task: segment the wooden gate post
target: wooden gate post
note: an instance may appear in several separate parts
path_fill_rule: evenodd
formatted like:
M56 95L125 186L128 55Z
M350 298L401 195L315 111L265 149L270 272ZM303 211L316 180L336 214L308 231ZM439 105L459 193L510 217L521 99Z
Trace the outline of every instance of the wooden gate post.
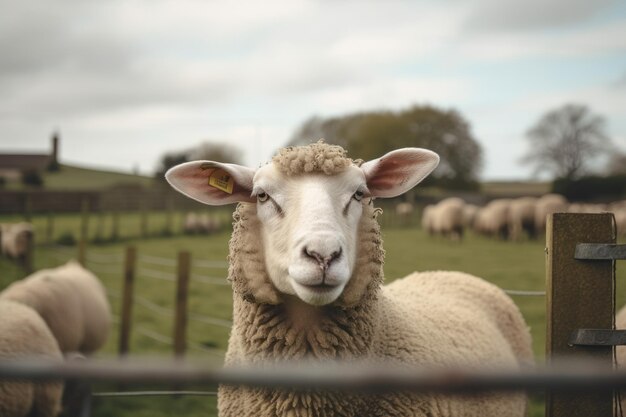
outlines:
M119 350L120 357L126 355L129 351L132 314L133 297L136 257L136 247L127 247L126 251L124 269L124 279L123 286L121 320L120 327Z
M613 215L609 213L599 214L586 214L556 213L548 216L546 240L547 244L546 275L547 327L546 350L548 362L563 357L598 361L610 369L613 362L613 346L573 346L568 344L571 336L578 329L613 329L615 310L615 273L613 260L574 260L575 248L578 243L615 243L616 237ZM546 417L575 417L614 416L613 392L604 392L574 393L546 392Z
M189 252L183 251L178 254L177 288L175 304L176 302L174 328L174 352L175 356L180 357L184 356L186 348L186 334L188 286L190 273L191 259Z

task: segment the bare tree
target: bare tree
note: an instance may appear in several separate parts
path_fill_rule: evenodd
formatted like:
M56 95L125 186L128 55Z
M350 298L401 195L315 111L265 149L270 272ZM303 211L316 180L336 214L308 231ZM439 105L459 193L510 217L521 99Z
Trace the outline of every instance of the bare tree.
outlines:
M593 114L586 105L568 104L562 107L546 113L527 133L530 149L520 162L535 166L535 174L546 171L553 174L557 178L573 179L585 173L596 158L607 153L612 148L610 140L605 132L605 121L601 116Z

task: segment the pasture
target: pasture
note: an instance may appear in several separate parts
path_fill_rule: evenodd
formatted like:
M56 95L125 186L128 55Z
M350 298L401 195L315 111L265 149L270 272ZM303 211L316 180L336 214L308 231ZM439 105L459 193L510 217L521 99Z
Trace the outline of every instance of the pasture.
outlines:
M131 355L168 356L172 354L171 341L175 293L174 266L177 253L185 249L191 253L193 266L189 290L188 356L220 362L227 344L229 330L227 325L231 317L231 289L225 284L227 248L230 231L227 220L229 212L219 210L218 215L227 222L221 233L206 236L164 235L160 233L166 222L167 213L151 213L148 228L150 238L140 238L140 215L134 212L120 215L120 235L116 241L107 238L112 219L106 216L90 218L89 237L101 243L87 246L86 266L98 275L108 290L114 314L119 317L124 251L127 245L136 246L139 259L136 279L130 351ZM387 282L416 270L460 270L482 277L508 290L543 290L545 277L544 241L503 242L468 233L463 242L454 242L439 238L431 238L419 229L416 220L404 225L384 214L382 221L386 253L385 274ZM139 398L95 398L92 416L216 416L215 397L143 397ZM45 242L47 216L34 216L32 220L36 228L35 269L58 265L78 255L76 246L61 246ZM544 356L545 328L545 296L513 296L531 328L536 356L540 362ZM80 214L55 216L52 242L68 234L79 236ZM5 259L0 259L0 289L23 276L23 272ZM111 337L99 356L113 356L117 355L119 321L116 321ZM540 394L533 394L531 416L543 416L543 406ZM626 289L618 284L617 307L626 303ZM617 264L617 279L626 277L626 264ZM95 391L115 391L120 387L96 386ZM17 217L0 217L0 222L17 221ZM174 223L178 228L182 217L181 213L176 213ZM197 387L211 392L216 387ZM141 387L124 387L133 390Z

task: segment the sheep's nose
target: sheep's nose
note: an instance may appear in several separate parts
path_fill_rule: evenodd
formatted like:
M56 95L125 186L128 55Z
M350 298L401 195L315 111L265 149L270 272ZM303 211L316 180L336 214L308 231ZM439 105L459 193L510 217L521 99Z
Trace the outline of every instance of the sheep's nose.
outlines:
M340 246L338 250L331 251L331 253L325 256L317 251L309 248L305 246L303 249L303 254L305 258L309 258L316 261L322 270L325 271L329 268L330 264L341 256L342 250Z

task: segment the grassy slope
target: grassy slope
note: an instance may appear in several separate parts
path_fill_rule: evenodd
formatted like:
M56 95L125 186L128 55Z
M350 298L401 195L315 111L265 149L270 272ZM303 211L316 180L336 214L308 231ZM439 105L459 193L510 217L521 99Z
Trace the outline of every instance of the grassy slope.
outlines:
M62 165L60 170L56 172L46 172L43 174L44 188L54 190L97 190L120 184L136 184L146 186L150 186L153 178L130 174L87 168L66 165ZM20 182L7 184L7 189L22 189L25 187Z
M505 243L471 235L462 243L455 243L440 239L431 239L419 230L412 228L385 228L383 236L387 253L385 268L387 282L416 270L453 269L473 273L508 289L540 290L544 288L544 242ZM173 260L178 250L191 250L193 259L226 260L229 231L209 237L179 237L144 240L129 240L119 243L90 247L91 260L87 266L94 270L113 294L119 293L122 267L120 260L125 246L131 244L136 246L140 255L160 256ZM206 397L187 397L183 398L96 399L93 416L154 416L185 415L190 417L215 415L215 399ZM133 312L133 330L131 350L136 354L171 354L171 348L140 333L140 328L170 336L172 332L171 315L156 313L136 303ZM231 295L229 287L205 284L192 279L190 290L189 311L222 319L229 319L231 315ZM191 320L188 329L188 337L192 344L188 354L199 357L219 359L227 344L228 329ZM144 273L150 270L172 275L173 267L142 262L136 284L136 294L169 309L173 306L175 291L173 282L151 278ZM541 297L514 297L530 326L534 341L534 349L538 358L544 357L545 323L545 299ZM36 255L36 268L58 265L76 254L75 249L59 249L38 244ZM4 260L0 260L0 289L23 273ZM138 231L138 217L129 215L123 218L124 230L130 237ZM58 231L79 225L77 216L64 216L57 220ZM225 269L202 269L195 266L193 273L224 279L226 273ZM116 328L100 355L114 355L118 341ZM45 217L35 217L35 224L40 240L45 226ZM158 231L164 218L161 214L150 220L151 230ZM531 416L542 416L541 400L534 400ZM618 287L618 306L626 303L626 291ZM119 304L117 296L111 296L114 313L119 315ZM626 265L618 262L618 276L626 276ZM107 390L116 388L100 386L95 391ZM203 345L208 351L200 350Z

